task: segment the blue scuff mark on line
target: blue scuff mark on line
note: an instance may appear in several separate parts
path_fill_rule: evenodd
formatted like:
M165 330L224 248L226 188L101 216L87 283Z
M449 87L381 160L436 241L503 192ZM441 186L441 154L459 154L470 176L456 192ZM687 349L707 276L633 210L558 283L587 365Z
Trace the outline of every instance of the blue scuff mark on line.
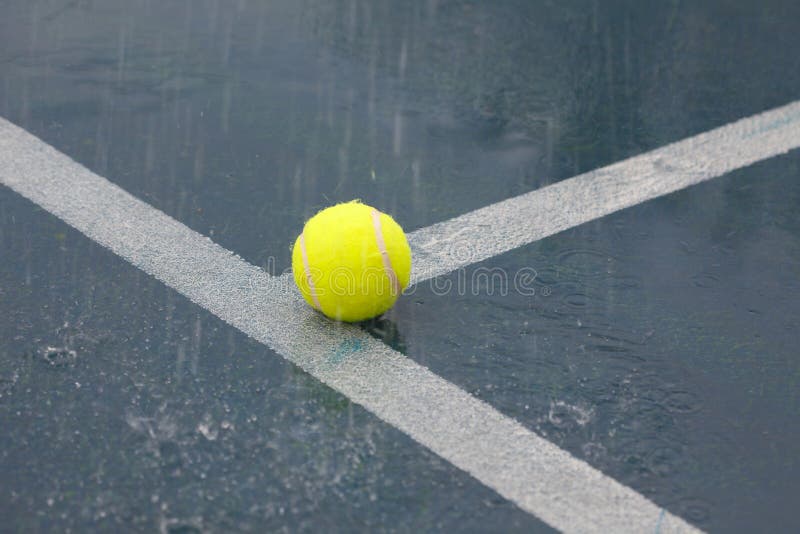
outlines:
M662 522L663 519L666 511L663 507L660 513L655 527L654 534L659 534Z
M355 338L349 338L342 341L333 353L326 359L326 363L333 364L337 364L341 363L350 355L356 352L362 351L364 347L364 343L361 339Z
M744 139L748 139L790 124L800 118L800 111L796 111L787 115L774 120L764 125L752 132L750 132L743 136Z

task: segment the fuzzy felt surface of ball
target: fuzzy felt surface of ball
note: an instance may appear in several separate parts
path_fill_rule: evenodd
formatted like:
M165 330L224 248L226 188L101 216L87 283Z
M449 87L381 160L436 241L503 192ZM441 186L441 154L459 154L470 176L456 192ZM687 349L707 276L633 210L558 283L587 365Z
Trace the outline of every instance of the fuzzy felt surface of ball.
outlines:
M331 319L347 322L363 321L380 315L393 306L399 295L408 286L411 269L411 251L402 228L388 215L358 201L353 201L326 208L307 221L292 250L292 266L295 283L307 303Z

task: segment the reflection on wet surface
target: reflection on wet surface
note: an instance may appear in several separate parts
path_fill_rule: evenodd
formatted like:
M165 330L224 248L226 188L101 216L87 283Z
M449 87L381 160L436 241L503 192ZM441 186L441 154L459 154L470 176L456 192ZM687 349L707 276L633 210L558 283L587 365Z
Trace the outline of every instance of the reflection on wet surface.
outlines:
M97 2L7 1L0 19L0 113L143 200L273 273L285 270L298 226L321 206L358 197L393 214L409 231L798 98L796 3L631 4L496 2ZM402 529L544 531L544 525L336 394L10 192L0 189L0 421L0 474L16 483L0 488L0 513L19 530L118 528L187 532L230 530L347 530ZM362 326L377 337L659 504L703 528L724 531L796 531L793 497L800 491L792 462L799 457L796 338L800 273L798 155L791 154L557 235L465 270L467 281L480 267L536 271L529 291L489 292L490 277L470 291L443 293L424 283L385 317Z

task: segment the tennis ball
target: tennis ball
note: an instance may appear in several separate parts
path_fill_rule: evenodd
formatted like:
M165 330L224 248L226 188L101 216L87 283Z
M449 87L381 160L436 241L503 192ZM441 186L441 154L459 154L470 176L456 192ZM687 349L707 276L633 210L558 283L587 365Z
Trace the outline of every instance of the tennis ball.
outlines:
M392 307L401 292L409 284L411 265L411 253L404 231L390 216L358 201L353 201L326 208L307 221L293 248L292 265L295 282L305 300L313 307L334 320L356 322L376 317Z

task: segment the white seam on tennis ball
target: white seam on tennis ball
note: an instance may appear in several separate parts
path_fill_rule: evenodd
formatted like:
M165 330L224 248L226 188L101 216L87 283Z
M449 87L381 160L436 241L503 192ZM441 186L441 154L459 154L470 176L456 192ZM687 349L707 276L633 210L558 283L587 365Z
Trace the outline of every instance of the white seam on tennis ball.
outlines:
M304 228L301 234L300 239L301 253L303 262L305 278L309 287L309 292L312 298L314 305L317 310L322 311L322 308L316 292L315 286L312 279L306 247L304 234L305 228Z
M399 280L393 268L383 235L380 217L380 213L377 209L373 208L371 212L372 220L374 228L377 245L381 255L384 268L392 286L392 295L395 296L400 294L400 285Z

